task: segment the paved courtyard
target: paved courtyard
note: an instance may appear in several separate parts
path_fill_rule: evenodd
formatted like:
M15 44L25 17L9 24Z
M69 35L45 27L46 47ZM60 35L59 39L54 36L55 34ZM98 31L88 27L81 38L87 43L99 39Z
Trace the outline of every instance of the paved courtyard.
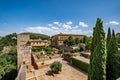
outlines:
M62 71L58 74L54 74L54 76L52 75L46 75L46 73L50 70L49 66L45 66L37 70L33 70L33 72L27 72L26 76L27 78L27 80L87 80L87 73L84 72L79 69L68 64L66 61L62 60L62 58L58 58L58 60L62 62ZM57 60L56 58L55 61ZM53 59L52 61L54 61Z

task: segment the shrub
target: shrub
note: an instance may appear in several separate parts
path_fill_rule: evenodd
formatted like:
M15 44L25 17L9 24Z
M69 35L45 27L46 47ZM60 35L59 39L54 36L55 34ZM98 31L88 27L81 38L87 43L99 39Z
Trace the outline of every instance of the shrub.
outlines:
M63 54L64 52L64 50L62 49L58 51L60 52L58 53Z
M119 48L120 48L120 44L117 44Z
M77 67L86 72L88 72L88 70L89 64L80 60L79 60L75 58L71 57L72 63L73 65Z
M89 55L88 54L80 53L81 55L82 56L86 58L89 58Z
M69 62L70 62L70 57L71 59L72 54L68 53L64 53L62 56L63 58Z
M61 72L62 64L58 61L54 61L50 66L51 70L55 73L58 73L60 70Z
M79 49L77 48L72 51L74 52L79 52Z

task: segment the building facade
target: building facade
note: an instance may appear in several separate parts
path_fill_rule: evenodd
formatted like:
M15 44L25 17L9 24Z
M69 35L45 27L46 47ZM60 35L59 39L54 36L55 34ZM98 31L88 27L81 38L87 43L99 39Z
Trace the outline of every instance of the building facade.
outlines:
M58 45L63 45L65 40L68 39L69 36L74 37L72 38L76 39L74 38L83 39L85 35L73 34L64 34L60 33L60 34L55 35L51 37L52 42L53 41Z
M30 46L49 46L50 45L50 41L46 40L29 40L28 42Z

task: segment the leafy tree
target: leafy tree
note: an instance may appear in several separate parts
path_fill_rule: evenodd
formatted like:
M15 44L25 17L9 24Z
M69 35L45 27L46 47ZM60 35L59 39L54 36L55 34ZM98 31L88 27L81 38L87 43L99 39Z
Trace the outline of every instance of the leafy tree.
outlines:
M92 37L90 36L91 37L87 37L87 40L85 44L85 48L86 50L90 50L91 45L92 41Z
M96 24L94 28L93 37L91 46L91 50L90 63L89 71L88 76L88 80L106 80L106 59L105 44L105 33L103 27L103 23L100 18L97 18Z
M75 44L79 44L80 42L79 38L75 38Z
M55 47L56 45L56 43L52 41L50 45L50 47Z
M61 71L62 67L62 64L58 61L54 61L50 66L51 70L55 73L59 73L57 72Z
M75 41L71 35L68 39L68 45L71 46L75 44Z
M84 36L83 41L82 39L82 43L86 43L87 41L87 36Z
M44 50L45 50L47 54L51 54L52 50L52 48L50 47L45 47Z
M66 39L66 41L65 39L63 43L66 45L68 44L68 39Z
M16 50L12 50L8 53L4 54L0 56L0 80L14 80L17 74L17 65L16 67L17 63L17 51Z
M108 47L109 41L110 43L111 35L111 30L109 26L108 31L106 43L106 47Z
M75 41L72 36L69 36L68 39L65 40L64 43L65 44L69 46L71 46L75 44Z
M0 46L0 51L4 50L3 49L3 46Z
M115 71L117 65L115 53L116 55L118 53L118 49L116 41L116 39L115 34L113 29L112 33L112 36L109 43L108 42L107 56L107 60L106 73L106 77L107 75L106 79L109 80L117 80L115 79L119 76L116 77L117 71L116 73L116 69ZM120 71L120 68L117 69Z

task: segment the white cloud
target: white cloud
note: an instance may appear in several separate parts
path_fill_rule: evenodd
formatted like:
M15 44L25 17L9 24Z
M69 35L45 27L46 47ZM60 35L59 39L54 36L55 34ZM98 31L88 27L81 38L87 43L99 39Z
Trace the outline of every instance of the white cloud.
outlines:
M38 33L45 34L50 36L56 34L54 33L58 33L58 31L53 29L49 27L37 26L35 27L28 27L24 30L28 32Z
M70 25L64 24L61 26L66 29L72 29L72 27Z
M58 22L54 22L52 23L58 25L60 23Z
M105 24L109 25L107 24L114 25L119 25L119 22L115 21L109 21L109 22Z
M50 28L55 29L56 29L56 30L60 28L56 27L54 27L54 26Z
M48 26L54 26L52 24L48 24Z
M88 27L88 25L87 24L83 22L79 22L79 25L83 27Z
M61 33L60 32L68 34L80 34L87 35L91 35L92 31L90 30L84 30L84 31L79 28L81 26L76 25L77 26L71 26L72 22L68 21L70 22L62 23L58 22L54 22L51 24L46 25L48 26L37 26L29 27L25 28L25 31L30 32L38 33L45 34L51 36L57 34ZM82 23L82 26L83 24L85 28L86 27L89 25L85 26L87 25L84 23ZM81 23L79 24L81 25Z
M68 21L68 22L65 23L69 25L73 24L72 21Z
M73 27L73 29L76 29L80 27L76 25L76 26Z
M48 27L37 26L35 27L28 27L24 30L28 32L38 33L45 34L51 36L57 34L61 33L60 32L68 34L77 34L90 35L92 34L92 31L90 30L84 30L84 31L80 29L71 29L71 30L60 28L59 29L54 27L50 27L52 28Z

